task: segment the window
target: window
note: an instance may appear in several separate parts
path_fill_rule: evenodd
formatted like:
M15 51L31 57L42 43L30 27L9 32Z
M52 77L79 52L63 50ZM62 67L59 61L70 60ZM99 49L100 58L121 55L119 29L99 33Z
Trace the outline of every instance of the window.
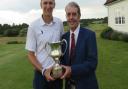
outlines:
M125 24L125 18L126 17L122 16L122 24Z
M115 18L115 24L125 24L125 21L126 19L124 15L125 14L124 11L125 8L122 6L123 7L115 8L115 14L114 12Z
M121 17L119 17L119 24L123 23L122 22Z
M115 24L125 24L125 17L123 16L121 17L120 15L119 17L115 17Z
M115 17L115 23L118 24L118 17Z

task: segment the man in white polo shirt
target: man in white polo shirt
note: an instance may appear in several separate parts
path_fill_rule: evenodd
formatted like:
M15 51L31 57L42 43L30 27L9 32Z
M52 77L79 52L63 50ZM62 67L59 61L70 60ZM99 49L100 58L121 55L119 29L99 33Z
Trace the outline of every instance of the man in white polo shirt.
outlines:
M62 84L61 80L56 80L51 77L50 74L53 64L54 66L54 62L53 60L49 55L49 49L47 45L46 45L47 43L59 41L63 33L63 24L61 20L57 18L53 17L52 13L54 8L55 8L55 0L41 0L41 3L40 3L43 13L41 17L32 23L31 24L28 29L26 43L26 47L25 47L28 51L28 56L29 60L34 67L35 71L34 79L33 84L33 88L36 89L60 89L62 88Z

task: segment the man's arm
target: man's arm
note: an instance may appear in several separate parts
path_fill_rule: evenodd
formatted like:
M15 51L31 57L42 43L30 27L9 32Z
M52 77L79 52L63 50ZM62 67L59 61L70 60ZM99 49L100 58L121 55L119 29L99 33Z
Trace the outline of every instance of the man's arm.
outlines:
M42 66L38 61L36 58L35 53L31 51L29 51L28 54L28 58L29 60L36 70L40 71L42 74L43 75L46 77L47 81L55 80L51 77L51 75L50 74L52 69L51 68L45 69L44 68L44 72Z
M34 67L35 69L41 72L42 72L42 66L38 61L36 57L34 52L30 51L28 51L28 58L30 62Z

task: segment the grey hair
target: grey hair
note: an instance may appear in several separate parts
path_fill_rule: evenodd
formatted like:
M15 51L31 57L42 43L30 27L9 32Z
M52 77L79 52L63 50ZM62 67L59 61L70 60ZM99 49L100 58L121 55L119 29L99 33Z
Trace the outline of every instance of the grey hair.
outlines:
M80 6L75 2L70 2L66 5L65 10L66 12L67 7L70 7L68 6L72 7L76 7L78 9L78 13L81 17L81 13Z

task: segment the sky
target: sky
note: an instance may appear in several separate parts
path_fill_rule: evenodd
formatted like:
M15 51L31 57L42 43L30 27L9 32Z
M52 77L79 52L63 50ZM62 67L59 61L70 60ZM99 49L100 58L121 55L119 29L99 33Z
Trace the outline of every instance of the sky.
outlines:
M40 7L40 0L1 0L0 7L0 24L14 24L12 23L19 24L25 23L29 24L35 20L36 19L40 17L42 13L42 11ZM78 3L81 9L81 19L94 18L102 18L107 16L107 9L104 5L104 3L107 1L105 0L55 0L56 2L56 6L53 12L53 16L60 18L62 21L66 21L65 15L65 11L64 9L67 4L71 1L74 1Z

